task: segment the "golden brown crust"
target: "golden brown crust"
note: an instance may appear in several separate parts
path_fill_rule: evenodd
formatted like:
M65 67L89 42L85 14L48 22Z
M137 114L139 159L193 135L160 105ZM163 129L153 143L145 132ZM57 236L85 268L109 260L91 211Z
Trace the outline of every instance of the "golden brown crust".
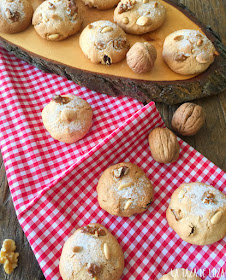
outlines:
M42 112L42 117L43 123L45 127L52 137L57 140L66 143L73 143L79 140L85 136L88 132L92 124L92 118L93 114L92 110L90 106L86 101L81 98L74 95L63 95L61 96L53 97L53 100L45 106Z
M75 0L62 0L58 1L54 0L47 0L42 3L35 11L33 16L32 23L37 33L43 38L47 40L54 41L60 41L78 32L81 28L82 24L82 20L76 4Z
M166 217L170 227L174 229L177 234L185 241L192 244L201 245L205 245L214 243L225 237L226 233L226 198L224 194L214 187L198 182L193 183L185 183L175 190L171 198L170 204L166 212Z
M33 13L33 9L30 3L30 1L26 0L14 0L10 1L6 0L1 0L0 3L0 32L7 33L17 33L22 31L26 29L31 23L31 21Z
M76 276L76 280L91 280L95 279L102 280L119 280L124 268L124 258L123 253L119 244L115 237L103 226L100 224L94 223L78 229L74 233L65 243L62 252L59 266L61 275L64 280L74 280Z
M152 201L153 197L153 187L150 181L146 175L143 170L134 164L127 162L122 162L109 167L104 171L100 178L97 186L98 200L101 208L102 208L112 215L128 217L137 213L141 213L147 210Z

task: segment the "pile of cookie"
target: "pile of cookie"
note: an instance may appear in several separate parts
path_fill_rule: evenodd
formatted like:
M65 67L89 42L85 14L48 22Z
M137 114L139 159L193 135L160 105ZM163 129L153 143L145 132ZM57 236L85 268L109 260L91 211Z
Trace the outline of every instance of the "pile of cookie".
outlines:
M131 47L126 33L140 35L153 31L161 27L164 23L167 15L166 10L163 4L157 0L82 0L85 5L92 9L105 10L114 8L114 23L106 20L100 20L89 24L82 30L83 19L75 0L37 0L33 1L29 0L1 0L0 7L0 32L11 33L19 32L24 30L32 23L36 31L42 38L52 41L60 41L80 31L79 44L83 53L91 62L109 65L120 62L126 57L128 66L136 73L144 73L149 71L153 68L157 55L155 47L150 42L137 42ZM218 54L210 40L203 34L196 30L183 29L174 32L166 37L163 45L162 56L167 65L175 72L184 75L191 75L200 73L206 70L214 61L214 56Z

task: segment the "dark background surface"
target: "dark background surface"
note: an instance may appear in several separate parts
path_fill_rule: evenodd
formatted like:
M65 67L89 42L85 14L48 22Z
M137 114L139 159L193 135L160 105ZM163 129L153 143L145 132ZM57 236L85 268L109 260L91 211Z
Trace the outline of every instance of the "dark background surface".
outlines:
M15 240L17 247L17 251L20 253L18 266L10 276L6 275L3 270L3 266L0 266L0 280L41 280L45 279L26 238L18 222L13 205L8 185L3 162L0 153L0 243L1 245L4 239L10 238ZM225 92L218 95L194 101L194 103L201 105L204 109L206 113L206 123L196 136L181 138L184 140L226 172L226 92ZM226 25L226 0L182 0L177 2L179 2L185 5L206 25L210 25L212 29L220 35L224 44L226 43L226 35L225 31ZM178 105L172 106L161 104L156 104L157 107L167 126L170 127L171 118Z

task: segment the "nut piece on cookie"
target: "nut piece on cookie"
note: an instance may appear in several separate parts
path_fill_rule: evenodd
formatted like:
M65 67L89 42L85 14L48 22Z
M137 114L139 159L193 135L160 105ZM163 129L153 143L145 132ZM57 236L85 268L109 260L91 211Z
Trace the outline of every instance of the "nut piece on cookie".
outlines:
M146 175L143 170L134 164L127 162L122 162L109 167L104 171L100 178L97 186L98 200L100 207L107 211L109 213L117 216L128 217L137 213L141 213L147 210L153 199L153 187L150 181Z
M1 0L0 3L0 32L7 33L17 33L23 31L29 26L31 25L31 21L33 13L33 9L31 5L29 0L10 0L12 1L5 0Z
M119 244L115 237L103 226L99 224L90 224L86 226L78 229L70 236L63 246L59 267L61 276L62 276L63 280L69 280L74 279L74 275L76 275L76 280L119 280L122 274L124 267L124 258L123 253Z
M157 29L164 23L166 15L166 11L164 6L158 1L148 0L121 0L118 4L114 12L114 20L125 32L137 35L145 34L146 33Z
M0 263L3 264L4 264L4 269L7 274L11 274L13 271L17 266L18 259L19 253L15 252L16 248L15 241L11 239L5 239L3 242L3 244L0 253Z
M180 238L189 243L199 245L206 245L214 243L220 240L226 236L226 196L217 189L209 185L198 182L193 183L184 183L177 189L173 193L166 213L166 217L169 225L180 237Z
M197 276L197 274L193 272L186 269L181 268L177 268L177 269L172 270L168 273L162 276L159 280L169 280L178 279L195 280L201 280L201 278Z
M191 103L184 103L176 110L173 116L172 121L172 128L181 135L186 136L191 136L196 134L200 129L203 125L205 121L205 114L201 106Z
M166 37L163 46L163 50L162 54L163 58L170 68L175 72L184 75L191 75L201 73L205 71L214 61L214 56L216 55L216 51L211 41L203 34L197 30L183 29L184 30L179 30L172 33Z
M105 10L110 9L117 5L120 0L103 0L105 1L101 0L82 0L84 4L90 8L95 8L99 10Z
M91 62L98 64L99 63L109 65L116 63L124 59L129 48L129 44L125 33L120 27L109 21L101 20L92 23L87 26L82 32L79 39L79 42L81 49L86 57L91 60Z
M130 49L127 53L126 58L127 56L127 63L128 65L134 72L139 73L144 73L149 71L153 68L155 60L156 60L157 56L157 52L154 46L148 42L143 42L145 43L136 42Z
M43 38L47 40L54 41L60 41L76 33L81 29L82 25L82 20L76 4L75 0L62 0L58 1L52 0L46 0L36 9L33 16L32 23L37 33Z
M43 123L45 127L52 137L57 140L66 143L73 143L83 138L87 134L89 130L92 125L92 117L93 113L90 105L86 101L79 97L72 95L57 95L53 97L51 102L45 106L42 112L42 117Z
M154 160L160 163L171 163L177 161L178 157L179 157L180 147L176 136L172 131L167 128L163 128L157 127L159 128L154 128L150 133L148 138L150 150L151 150L152 158L153 156Z

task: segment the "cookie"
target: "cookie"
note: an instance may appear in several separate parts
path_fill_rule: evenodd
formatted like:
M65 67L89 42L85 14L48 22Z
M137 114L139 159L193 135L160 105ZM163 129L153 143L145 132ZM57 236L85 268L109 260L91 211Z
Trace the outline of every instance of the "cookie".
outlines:
M46 0L36 9L33 16L32 23L37 33L43 38L47 40L54 41L59 41L64 39L78 32L81 28L82 24L82 20L77 7L75 0Z
M111 65L112 63L116 63L124 59L129 48L129 43L128 43L126 35L122 29L118 26L110 21L101 20L92 23L87 26L82 32L79 39L79 43L84 55L88 57L92 62L97 64L100 63L108 65Z
M64 244L60 260L59 269L63 280L70 280L74 279L79 280L119 280L124 268L124 257L120 245L116 239L106 228L99 224L90 224L75 231L75 232Z
M122 162L109 167L104 171L100 178L97 186L98 200L100 207L107 211L109 213L117 216L128 217L132 215L137 213L141 213L147 210L152 201L153 197L153 187L149 179L145 174L143 170L134 164L127 162Z
M201 73L205 71L214 61L214 57L217 53L211 41L204 35L200 32L196 30L183 29L174 32L167 36L164 41L163 48L162 56L165 61L170 68L175 72L184 75L191 75Z
M17 33L25 30L31 23L31 21L33 13L33 9L30 3L30 1L26 0L0 0L0 32L7 33Z
M99 10L105 10L110 9L117 5L120 0L82 0L84 4L90 8L97 8Z
M185 241L192 244L203 245L211 244L218 241L226 236L226 196L216 188L199 182L193 183L183 183L173 194L169 206L166 212L166 216L169 226Z
M165 8L159 1L143 0L121 0L117 6L114 12L114 20L125 32L138 35L144 34L151 31L155 30L161 26L165 22L166 12Z
M163 275L159 280L180 280L184 279L189 280L201 280L201 278L197 276L197 274L190 271L186 269L180 268L172 270L167 274Z
M66 143L73 143L79 140L85 136L88 132L92 124L92 115L93 115L91 107L86 101L79 97L72 95L58 95L54 96L50 103L45 106L42 112L42 117L43 123L45 127L52 137L57 140Z

